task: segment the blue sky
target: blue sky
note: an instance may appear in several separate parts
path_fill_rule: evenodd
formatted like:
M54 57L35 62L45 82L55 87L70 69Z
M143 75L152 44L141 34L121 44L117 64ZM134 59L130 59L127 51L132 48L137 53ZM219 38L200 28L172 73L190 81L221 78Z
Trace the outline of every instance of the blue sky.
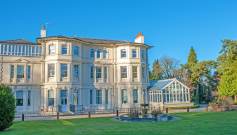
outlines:
M33 41L39 36L39 30L42 24L48 23L48 35L62 35L86 37L112 39L133 41L137 33L141 31L145 36L145 42L153 46L149 53L149 63L151 64L154 59L164 56L168 56L178 59L181 63L185 63L191 45L195 48L199 60L205 60L216 59L221 48L221 40L226 39L237 39L237 0L83 0L37 0L8 0L0 2L0 40L24 38Z

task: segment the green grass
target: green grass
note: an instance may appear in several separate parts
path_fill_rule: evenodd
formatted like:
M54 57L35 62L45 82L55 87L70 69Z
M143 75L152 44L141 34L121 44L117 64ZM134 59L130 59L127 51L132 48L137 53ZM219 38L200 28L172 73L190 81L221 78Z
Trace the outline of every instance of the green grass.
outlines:
M154 123L144 122L130 123L132 122L123 122L117 121L111 118L104 118L82 119L63 120L55 121L37 121L15 122L11 128L6 131L0 133L0 135L81 135L142 135L208 135L237 135L237 112L226 112L212 113L208 113L181 113L176 115L181 118L180 120L167 122Z

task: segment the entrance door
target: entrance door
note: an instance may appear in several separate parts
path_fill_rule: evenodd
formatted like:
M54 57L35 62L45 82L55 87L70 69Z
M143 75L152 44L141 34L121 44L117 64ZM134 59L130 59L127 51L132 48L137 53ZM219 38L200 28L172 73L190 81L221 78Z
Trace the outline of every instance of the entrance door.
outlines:
M61 107L61 112L67 112L68 108L67 107L67 90L61 90L60 93Z

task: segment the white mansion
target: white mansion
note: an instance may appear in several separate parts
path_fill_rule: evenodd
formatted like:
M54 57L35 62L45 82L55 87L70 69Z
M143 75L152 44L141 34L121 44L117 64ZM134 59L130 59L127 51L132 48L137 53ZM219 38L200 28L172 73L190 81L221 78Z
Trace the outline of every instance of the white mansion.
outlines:
M144 37L140 32L136 37L135 42L95 39L74 37L56 36L46 36L46 30L43 26L41 30L41 37L37 38L37 42L33 43L25 40L14 40L0 41L1 83L7 84L13 89L16 99L17 112L31 112L35 113L52 111L67 112L74 112L83 109L110 109L115 107L120 108L124 108L137 107L141 104L147 101L148 74L147 51L150 46L144 44Z
M0 75L1 83L9 85L12 88L16 98L16 110L18 113L25 112L33 113L48 112L77 112L83 110L94 110L99 109L108 110L116 108L129 108L140 107L140 105L149 103L153 106L176 105L182 103L190 103L190 97L189 88L182 84L176 80L159 81L149 86L148 73L148 50L151 46L144 44L144 36L140 32L136 37L134 42L73 37L57 36L46 36L46 30L43 26L41 30L41 37L37 38L37 42L33 43L25 40L12 40L0 41Z

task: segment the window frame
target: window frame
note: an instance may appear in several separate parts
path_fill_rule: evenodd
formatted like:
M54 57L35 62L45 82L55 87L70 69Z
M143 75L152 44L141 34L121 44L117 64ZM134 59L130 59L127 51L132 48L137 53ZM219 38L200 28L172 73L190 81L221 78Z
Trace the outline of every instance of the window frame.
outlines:
M63 78L67 78L68 76L68 64L64 63L60 63L60 77ZM65 68L65 69L64 70L64 68Z
M55 77L55 64L53 63L48 64L48 78L52 78ZM51 68L53 68L51 69ZM52 66L52 67L51 67Z
M127 104L128 102L128 100L127 89L121 89L121 100L122 104Z
M22 65L17 65L17 79L24 79L25 76L23 75L25 74L24 67L26 66ZM21 71L19 71L20 69L21 66ZM21 75L19 72L21 72L22 71Z
M137 58L137 49L132 49L132 58Z
M18 90L15 92L16 96L16 106L24 106L24 98L23 93L24 95L23 90ZM20 95L16 94L18 93L22 93Z
M61 54L63 55L67 55L68 53L68 46L66 45L61 45Z
M124 79L128 77L127 72L128 74L127 66L120 66L120 76L123 80ZM126 69L126 70L125 71L125 69Z
M97 105L101 105L102 103L102 90L96 90L96 103Z
M127 53L126 49L121 49L120 52L120 58L126 58L127 57Z

